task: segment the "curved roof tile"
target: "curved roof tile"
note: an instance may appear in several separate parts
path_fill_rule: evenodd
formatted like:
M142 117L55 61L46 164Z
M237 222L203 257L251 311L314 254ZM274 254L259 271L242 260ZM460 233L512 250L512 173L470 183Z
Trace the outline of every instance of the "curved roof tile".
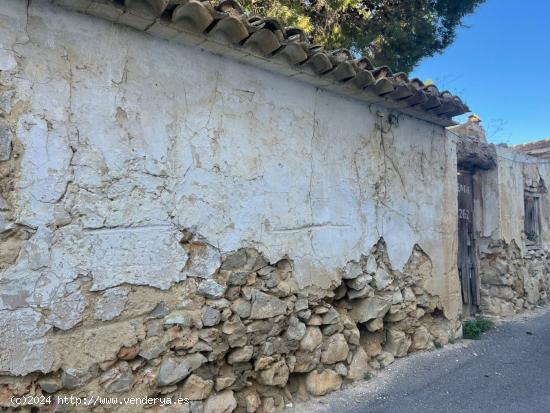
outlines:
M346 92L354 88L353 96L379 96L381 104L390 107L396 107L410 114L425 118L427 113L429 120L446 125L452 124L451 118L470 111L468 107L456 96L447 91L441 92L434 84L426 85L418 79L409 80L405 73L393 73L388 66L374 67L366 56L356 60L350 50L340 49L326 52L323 46L310 43L302 30L292 27L285 29L277 19L254 16L248 16L236 0L224 0L216 4L209 1L191 0L89 0L88 6L82 11L155 33L152 27L159 24L166 30L162 33L178 34L178 30L196 33L236 47L241 47L251 53L274 62L282 62L297 70L303 70L341 85ZM71 6L71 0L53 0L53 2L65 6ZM173 25L173 31L166 29L167 25Z

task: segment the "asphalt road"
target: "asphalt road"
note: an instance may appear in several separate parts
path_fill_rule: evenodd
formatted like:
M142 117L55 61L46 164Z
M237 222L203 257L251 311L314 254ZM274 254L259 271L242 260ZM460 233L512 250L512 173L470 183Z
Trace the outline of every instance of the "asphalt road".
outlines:
M484 335L480 341L463 341L444 349L416 354L398 361L370 380L358 383L328 396L295 406L293 410L298 413L305 412L395 413L466 412L501 413L513 412L550 413L550 311L546 309L532 315L523 316L502 324Z

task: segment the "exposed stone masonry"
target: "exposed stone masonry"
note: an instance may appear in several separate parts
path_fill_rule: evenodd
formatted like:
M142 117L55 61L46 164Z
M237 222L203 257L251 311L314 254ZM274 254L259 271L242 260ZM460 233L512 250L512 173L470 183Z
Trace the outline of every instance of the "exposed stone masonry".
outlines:
M214 247L185 233L182 244L189 257L185 270L189 278L164 291L141 286L119 286L100 292L89 291L90 283L82 283L81 292L88 302L82 322L66 329L75 331L76 335L65 337L65 346L78 345L79 340L88 340L96 353L96 361L85 368L67 365L50 372L0 378L0 403L8 408L11 395L63 395L174 396L187 397L192 401L188 408L195 412L276 412L294 400L326 394L353 380L362 379L369 370L382 368L412 351L429 349L436 345L443 345L457 336L456 326L443 317L438 299L427 293L424 287L431 279L431 261L419 248L415 248L403 272L395 271L388 261L383 240L358 261L349 262L341 273L342 283L329 291L300 290L294 280L292 262L287 258L271 264L254 249L242 249L222 257ZM133 326L131 330L120 328L121 341L103 341L101 323ZM122 406L118 411L136 411L136 406ZM113 411L99 405L94 411ZM48 334L65 335L61 329ZM76 411L74 405L65 411ZM177 411L167 407L163 411Z
M510 315L525 309L532 309L537 305L546 304L549 298L548 294L550 287L550 252L546 249L530 250L522 257L521 251L514 241L508 244L501 240L493 240L489 238L481 238L478 243L480 252L479 262L480 266L481 287L480 291L481 297L480 309L483 314L502 316Z

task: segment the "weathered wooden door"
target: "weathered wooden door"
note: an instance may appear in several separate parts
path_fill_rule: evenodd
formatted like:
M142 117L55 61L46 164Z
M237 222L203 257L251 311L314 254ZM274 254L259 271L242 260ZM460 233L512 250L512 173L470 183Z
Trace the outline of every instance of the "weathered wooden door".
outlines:
M479 301L479 290L476 275L476 260L474 229L474 218L473 214L474 210L473 193L473 177L471 173L465 172L459 172L458 177L458 236L459 240L458 253L458 266L462 289L463 303L470 305L478 305Z

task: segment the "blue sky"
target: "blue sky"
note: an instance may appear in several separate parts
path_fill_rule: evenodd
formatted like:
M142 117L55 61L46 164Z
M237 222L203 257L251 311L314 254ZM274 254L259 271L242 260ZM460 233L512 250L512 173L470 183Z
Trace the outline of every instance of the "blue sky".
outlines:
M480 116L490 141L496 143L516 144L550 137L550 0L488 0L463 22L469 27L459 29L455 42L440 55L425 59L412 73L410 78L417 77L423 80L430 79L442 90L447 89L461 97L469 106L472 111Z

